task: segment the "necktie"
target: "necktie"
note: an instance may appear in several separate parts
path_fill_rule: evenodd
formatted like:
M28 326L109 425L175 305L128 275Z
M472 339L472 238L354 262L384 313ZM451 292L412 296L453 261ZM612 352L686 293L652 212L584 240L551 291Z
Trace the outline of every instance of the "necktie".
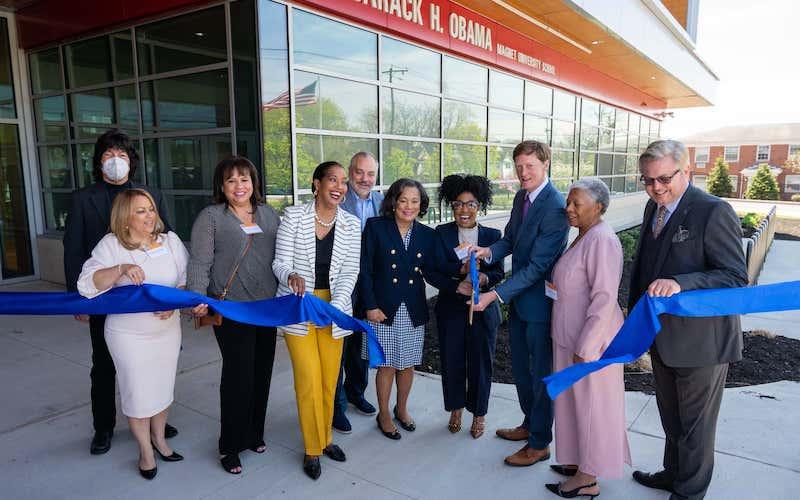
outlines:
M667 210L666 206L660 206L658 209L656 221L655 225L653 229L653 234L654 238L658 238L658 237L664 226L666 217Z
M523 205L522 220L524 221L525 220L528 213L529 207L530 209L531 203L530 198L526 195L524 204Z

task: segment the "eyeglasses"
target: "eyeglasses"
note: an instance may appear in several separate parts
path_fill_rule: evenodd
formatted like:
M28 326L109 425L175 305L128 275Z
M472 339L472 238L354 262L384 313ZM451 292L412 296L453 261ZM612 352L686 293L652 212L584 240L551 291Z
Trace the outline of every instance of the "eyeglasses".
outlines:
M458 201L451 202L451 206L453 210L458 210L465 207L471 210L478 210L481 204L476 201L470 201L466 202Z
M652 186L657 182L663 185L669 185L672 181L675 176L682 170L680 168L670 175L666 175L653 178L642 175L640 178L640 182L646 186Z

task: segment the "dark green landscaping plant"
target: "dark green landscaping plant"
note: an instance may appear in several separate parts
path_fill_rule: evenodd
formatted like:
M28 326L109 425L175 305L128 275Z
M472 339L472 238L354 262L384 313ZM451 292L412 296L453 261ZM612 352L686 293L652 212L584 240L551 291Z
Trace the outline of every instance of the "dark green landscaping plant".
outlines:
M721 197L729 197L735 191L729 173L729 167L722 157L718 157L715 162L715 164L711 171L707 180L707 189L710 194Z
M747 199L768 200L779 200L779 188L776 179L772 174L768 164L760 164L753 179L750 183L745 196Z

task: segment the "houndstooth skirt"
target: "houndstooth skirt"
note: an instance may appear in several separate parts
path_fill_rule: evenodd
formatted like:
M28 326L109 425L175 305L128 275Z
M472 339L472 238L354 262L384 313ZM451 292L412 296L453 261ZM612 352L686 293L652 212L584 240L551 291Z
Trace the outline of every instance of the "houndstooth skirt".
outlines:
M381 323L368 322L372 327L385 354L385 363L378 366L391 367L397 369L403 369L421 364L425 332L425 324L414 327L405 304L401 303L394 317L391 327ZM364 334L362 344L362 359L368 359L366 336Z

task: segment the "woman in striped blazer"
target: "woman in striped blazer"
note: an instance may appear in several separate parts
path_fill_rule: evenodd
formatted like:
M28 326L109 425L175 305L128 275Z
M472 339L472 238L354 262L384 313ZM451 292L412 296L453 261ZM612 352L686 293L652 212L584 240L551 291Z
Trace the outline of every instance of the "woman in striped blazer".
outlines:
M302 296L307 289L347 314L352 314L351 296L358 277L361 245L360 220L339 207L347 192L347 174L339 163L330 161L319 164L313 173L312 188L314 200L306 204L287 208L277 233L276 254L272 267L279 282L277 297L294 293ZM309 323L281 327L292 362L298 413L305 447L304 470L312 479L317 479L321 473L319 457L323 453L335 461L346 461L345 453L332 440L333 401L341 363L343 338L352 333L333 325L322 328Z

